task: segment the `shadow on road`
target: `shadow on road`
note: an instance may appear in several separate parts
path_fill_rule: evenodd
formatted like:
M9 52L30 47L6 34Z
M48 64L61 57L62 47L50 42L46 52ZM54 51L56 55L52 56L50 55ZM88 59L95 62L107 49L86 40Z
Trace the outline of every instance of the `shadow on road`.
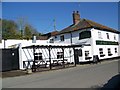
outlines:
M114 76L104 85L103 86L100 90L120 90L120 74L119 74L115 76Z

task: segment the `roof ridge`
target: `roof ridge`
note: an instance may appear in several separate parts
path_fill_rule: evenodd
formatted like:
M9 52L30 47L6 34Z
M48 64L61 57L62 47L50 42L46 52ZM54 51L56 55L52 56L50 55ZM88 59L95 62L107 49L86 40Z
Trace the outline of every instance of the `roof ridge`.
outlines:
M60 31L60 33L64 33L71 32L71 31L83 29L88 28L93 28L107 31L119 33L118 32L120 33L120 32L110 27L99 23L88 19L83 18L81 19L80 19L79 23L75 24L72 24Z
M88 24L89 22L89 25L93 26L91 27L96 27L91 23L94 23L100 25L104 27L108 27L107 28L115 30L115 29L105 25L99 23L88 19L85 19Z
M94 27L94 25L87 21L91 21L87 19L82 19L84 20L92 27Z

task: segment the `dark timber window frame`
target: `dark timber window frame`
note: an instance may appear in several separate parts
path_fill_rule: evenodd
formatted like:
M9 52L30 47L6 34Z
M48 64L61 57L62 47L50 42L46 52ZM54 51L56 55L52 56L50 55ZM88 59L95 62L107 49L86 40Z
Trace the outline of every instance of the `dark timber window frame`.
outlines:
M59 59L63 58L63 52L57 52L57 59Z
M91 38L91 31L83 31L79 33L79 40L89 38Z
M114 40L116 40L116 35L114 35Z
M106 55L104 54L103 53L103 48L99 48L99 51L100 57L104 57Z
M35 53L35 60L42 60L42 53Z
M91 57L89 57L90 52L89 51L85 51L85 60L91 59Z
M117 48L115 48L115 53L117 53Z
M64 35L61 35L60 37L60 41L64 41Z
M110 39L109 34L110 33L106 33L107 37L107 39Z
M113 54L112 55L111 50L112 49L108 48L108 56L112 56Z

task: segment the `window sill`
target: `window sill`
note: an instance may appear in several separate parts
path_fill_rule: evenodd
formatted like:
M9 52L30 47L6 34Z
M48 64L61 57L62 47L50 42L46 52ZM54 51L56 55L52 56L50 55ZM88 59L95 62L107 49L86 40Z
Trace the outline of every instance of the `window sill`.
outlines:
M106 54L101 54L100 57L104 57L105 55Z
M93 57L85 57L85 60L91 59Z
M108 54L108 56L112 56L114 54Z

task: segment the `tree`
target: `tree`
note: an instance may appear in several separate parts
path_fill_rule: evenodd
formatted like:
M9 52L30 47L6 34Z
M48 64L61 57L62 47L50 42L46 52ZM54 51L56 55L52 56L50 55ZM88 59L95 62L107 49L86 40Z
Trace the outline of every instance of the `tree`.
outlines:
M18 24L19 29L21 37L22 40L24 36L24 30L26 23L26 19L22 17L21 16L18 20L17 24Z
M5 39L24 39L22 38L27 39L31 39L33 34L37 36L39 36L39 34L37 30L29 24L25 24L25 20L23 23L22 19L19 20L22 20L18 23L15 22L15 21L3 19L3 21L2 18L0 24L2 22L2 38ZM21 32L22 29L22 34Z
M2 20L2 38L5 39L12 39L19 38L18 35L19 37L19 32L16 30L18 30L18 26L17 25L14 21L10 20L4 20L6 19Z
M32 31L30 26L28 25L26 25L24 31L24 38L29 40L30 39L32 38Z

